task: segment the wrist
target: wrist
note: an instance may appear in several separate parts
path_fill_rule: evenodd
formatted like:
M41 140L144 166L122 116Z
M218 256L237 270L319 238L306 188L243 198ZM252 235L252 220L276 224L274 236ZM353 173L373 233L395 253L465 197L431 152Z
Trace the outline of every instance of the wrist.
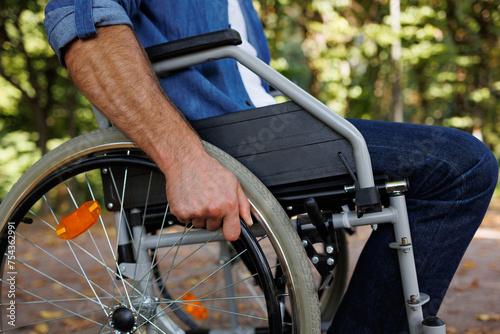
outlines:
M145 145L152 148L152 152L146 152L156 163L162 172L166 175L179 175L186 166L198 164L206 158L207 154L203 146L201 141L196 132L190 128L188 124L181 124L172 131L166 131L158 134L152 138L152 145Z

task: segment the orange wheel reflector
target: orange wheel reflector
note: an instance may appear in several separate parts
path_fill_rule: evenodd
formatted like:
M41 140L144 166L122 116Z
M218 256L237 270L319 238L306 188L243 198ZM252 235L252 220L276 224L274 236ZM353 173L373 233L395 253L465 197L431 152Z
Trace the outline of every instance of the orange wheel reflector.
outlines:
M62 219L58 225L56 231L58 237L62 239L73 239L77 237L86 231L96 223L101 212L101 208L97 201L89 201L84 203L76 210L67 216Z
M209 314L208 310L204 307L203 303L199 301L195 295L191 293L186 293L182 298L182 299L185 303L184 305L185 309L190 315L196 319L199 319L204 320L208 318Z

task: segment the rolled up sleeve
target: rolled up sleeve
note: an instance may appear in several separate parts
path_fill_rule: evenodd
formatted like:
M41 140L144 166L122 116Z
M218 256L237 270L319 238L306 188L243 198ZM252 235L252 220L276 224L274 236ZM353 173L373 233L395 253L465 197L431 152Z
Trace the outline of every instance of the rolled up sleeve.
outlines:
M133 27L132 23L129 17L130 13L130 8L126 9L115 1L109 0L51 0L47 6L46 5L44 24L46 30L48 42L59 58L60 62L64 64L62 52L63 48L69 43L75 39L79 38L81 39L93 37L97 34L96 27L103 26L124 24Z

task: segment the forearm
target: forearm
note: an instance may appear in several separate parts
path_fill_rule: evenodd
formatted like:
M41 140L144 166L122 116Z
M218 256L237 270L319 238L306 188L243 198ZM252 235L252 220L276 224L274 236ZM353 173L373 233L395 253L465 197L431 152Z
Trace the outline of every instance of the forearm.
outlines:
M98 28L98 35L94 38L86 40L77 40L68 47L64 54L66 64L74 81L82 93L118 127L141 147L159 166L165 174L171 169L180 165L179 159L185 156L201 154L203 150L200 140L181 114L172 104L164 94L156 79L146 58L131 29L126 26L110 26Z
M240 231L240 216L251 226L250 205L241 187L233 174L206 153L198 136L164 94L149 66L148 62L132 31L126 26L111 26L98 29L97 37L73 42L65 51L65 62L75 82L84 95L155 161L166 177L166 190L170 211L182 222L191 223L196 227L205 227L212 231L222 227L222 233L227 240L232 241L238 238Z

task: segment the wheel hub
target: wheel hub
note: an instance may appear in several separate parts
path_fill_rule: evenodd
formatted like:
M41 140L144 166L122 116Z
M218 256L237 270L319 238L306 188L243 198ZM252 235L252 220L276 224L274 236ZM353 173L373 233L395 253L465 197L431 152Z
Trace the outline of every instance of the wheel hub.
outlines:
M136 329L136 318L133 312L129 309L125 307L121 306L115 309L110 315L110 323L112 328L120 333L133 333Z

